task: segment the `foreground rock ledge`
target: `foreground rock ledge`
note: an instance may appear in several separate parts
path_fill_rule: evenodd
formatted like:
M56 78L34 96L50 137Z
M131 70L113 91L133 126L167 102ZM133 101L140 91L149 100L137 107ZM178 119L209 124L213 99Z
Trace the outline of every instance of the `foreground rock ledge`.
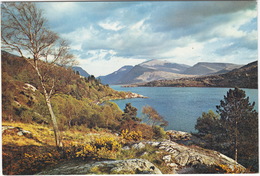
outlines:
M167 152L168 154L166 155L162 158L168 166L172 167L173 171L173 173L194 173L194 171L195 167L200 166L204 166L209 168L213 166L213 167L226 166L224 167L231 171L236 171L239 173L244 173L247 169L232 159L224 155L219 152L202 148L197 146L188 146L182 145L172 141L164 141L162 142L147 142L147 144L158 147L158 153L162 150ZM190 169L190 170L185 171L183 170L187 167L191 168Z
M74 164L72 160L72 162L64 163L60 165L55 168L40 172L36 175L74 175L95 174L162 174L160 170L151 163L149 161L142 159L130 159L128 160L104 161L92 163L83 163L85 162L80 163L76 162Z

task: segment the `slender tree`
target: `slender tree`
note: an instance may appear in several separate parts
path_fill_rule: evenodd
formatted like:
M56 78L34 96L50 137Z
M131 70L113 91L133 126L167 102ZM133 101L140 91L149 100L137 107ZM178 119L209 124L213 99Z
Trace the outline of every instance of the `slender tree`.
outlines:
M142 112L145 117L147 117L150 122L151 122L153 128L156 125L158 125L162 127L164 127L168 125L168 123L165 119L164 121L164 117L159 114L153 107L149 106L145 106L142 108Z
M67 42L63 40L54 32L48 29L47 20L43 16L42 10L38 9L34 3L28 2L6 2L2 3L1 38L2 48L8 50L15 51L19 53L21 57L26 56L33 59L26 59L30 65L34 68L35 72L38 76L41 88L45 97L46 104L48 108L51 118L53 125L55 137L56 145L58 149L62 148L62 142L60 132L58 128L57 120L53 111L51 103L51 98L55 91L55 85L56 81L54 74L55 67L58 65L64 66L65 65L70 65L75 63L75 59L69 52L69 47Z

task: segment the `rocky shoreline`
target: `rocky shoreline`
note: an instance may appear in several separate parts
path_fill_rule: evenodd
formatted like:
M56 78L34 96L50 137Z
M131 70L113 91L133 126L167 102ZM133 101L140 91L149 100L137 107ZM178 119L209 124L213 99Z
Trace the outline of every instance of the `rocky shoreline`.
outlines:
M149 98L145 96L140 94L129 92L125 92L127 93L124 97L120 97L110 98L103 101L93 101L93 103L99 105L107 101L116 100L128 99L139 98Z
M149 98L145 96L140 94L129 92L125 97L125 99L139 98Z

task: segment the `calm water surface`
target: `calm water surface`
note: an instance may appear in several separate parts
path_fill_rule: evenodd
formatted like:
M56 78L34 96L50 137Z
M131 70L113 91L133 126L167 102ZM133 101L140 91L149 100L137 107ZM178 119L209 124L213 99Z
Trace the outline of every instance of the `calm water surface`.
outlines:
M117 103L119 107L123 110L126 103L130 103L138 109L138 117L143 117L141 112L143 106L147 105L151 106L157 110L159 114L163 116L170 124L165 129L171 129L184 131L189 132L194 132L195 130L194 126L195 126L197 118L201 116L202 112L207 112L210 110L216 111L216 105L220 105L220 100L224 100L224 95L226 95L229 88L203 88L187 87L183 88L171 87L129 87L125 88L118 85L114 85L110 87L119 91L128 91L140 94L150 98L145 99L139 98L134 99L114 100L113 102ZM249 100L252 104L253 100L256 103L255 108L258 112L258 89L243 89L249 97Z

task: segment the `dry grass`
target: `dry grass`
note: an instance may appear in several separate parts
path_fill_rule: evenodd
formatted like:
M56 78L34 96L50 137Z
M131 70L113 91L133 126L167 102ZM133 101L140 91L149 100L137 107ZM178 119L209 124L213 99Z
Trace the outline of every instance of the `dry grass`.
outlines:
M77 150L77 146L81 147L86 144L101 138L105 138L109 139L112 138L116 141L122 142L121 137L116 136L116 135L106 131L98 131L87 129L80 130L74 129L62 131L63 142L66 150L66 155L62 152L57 152L55 145L54 134L52 128L48 126L44 125L23 123L19 122L2 122L2 125L7 126L18 127L31 132L33 137L29 138L25 136L20 136L15 132L4 132L2 136L3 155L3 173L6 175L17 175L24 174L29 175L34 174L42 170L47 166L59 163L59 162L70 159L75 158L75 152ZM72 148L70 147L76 147L74 152L70 152Z
M50 145L55 145L54 136L53 132L48 127L37 124L30 124L18 122L2 122L2 125L8 126L19 127L23 129L23 130L30 131L33 135L34 138L31 139L24 136L12 135L8 135L4 133L2 136L2 145L10 145L10 144L19 146L30 145L42 146L43 144Z
M23 129L32 133L34 138L38 139L40 142L35 141L35 139L30 139L23 136L11 135L3 135L3 140L2 144L5 145L12 144L20 146L29 145L38 145L36 146L49 145L53 146L55 145L54 134L52 128L45 125L45 126L34 123L33 124L17 122L2 122L2 125L7 126L19 127ZM90 130L86 128L85 130L80 130L80 131L75 129L62 131L61 133L62 135L63 141L65 144L75 143L79 143L83 144L88 143L102 136L103 137L108 137L106 138L112 137L116 138L120 141L120 137L117 137L116 135L106 131L100 131Z

